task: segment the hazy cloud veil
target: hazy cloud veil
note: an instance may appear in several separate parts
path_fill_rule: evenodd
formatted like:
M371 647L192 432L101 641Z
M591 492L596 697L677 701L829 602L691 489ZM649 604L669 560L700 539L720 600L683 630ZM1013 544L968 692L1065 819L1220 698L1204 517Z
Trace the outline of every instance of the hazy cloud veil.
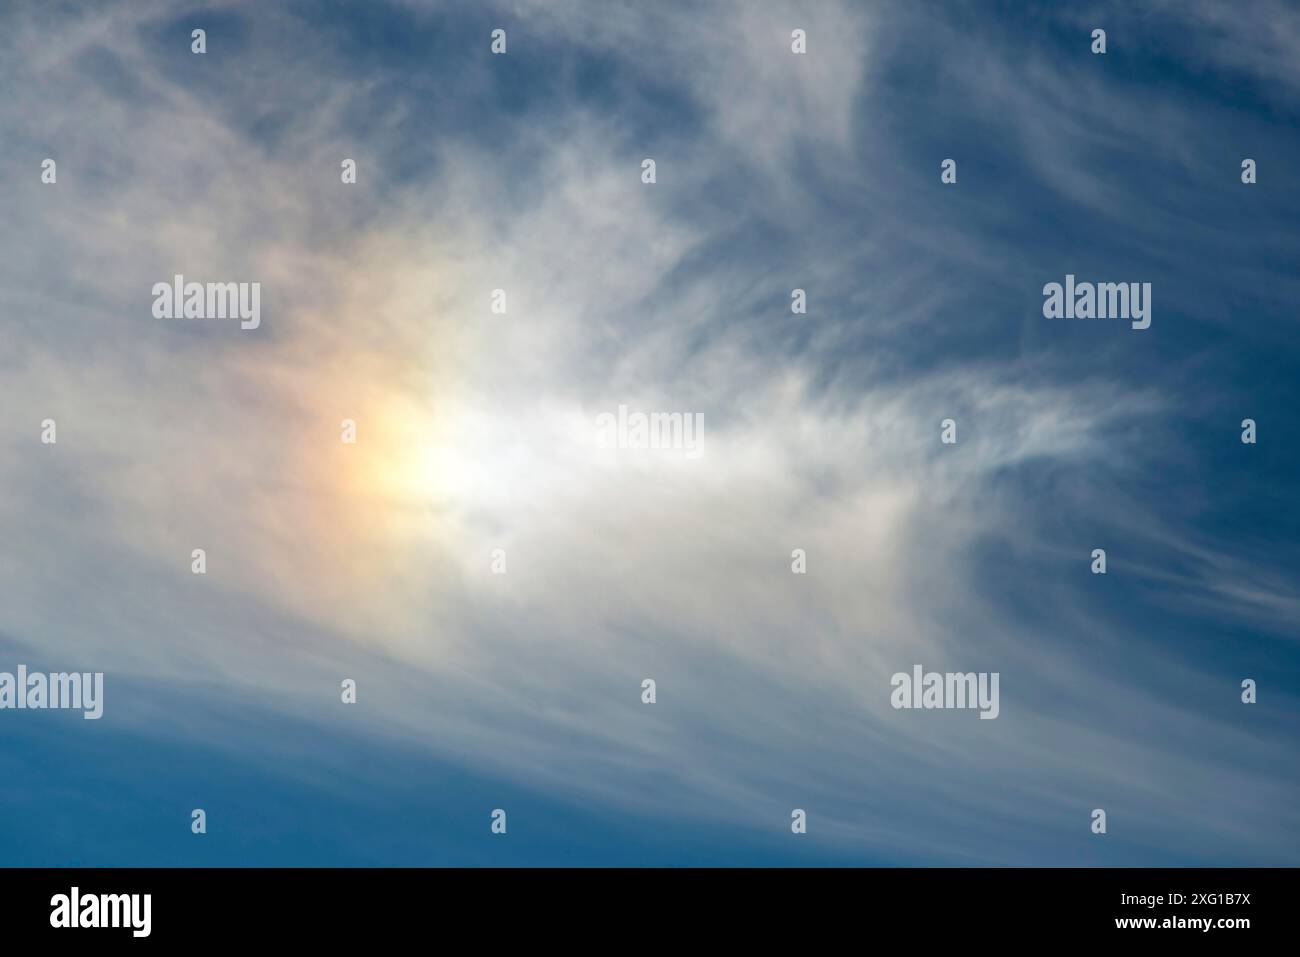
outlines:
M24 4L0 14L0 200L7 221L0 264L0 664L105 672L103 720L0 716L1 847L15 863L592 863L1299 864L1296 429L1297 11L1264 3L1276 28L1262 34L1195 2L1023 19L986 3L519 3ZM1152 283L1152 327L1043 319L1041 289L1067 275ZM999 718L891 708L890 676L913 667L1001 673ZM149 288L174 277L261 283L261 326L154 318ZM600 447L596 420L620 408L703 413L701 455ZM509 852L490 843L487 814L512 810ZM187 844L189 808L209 807L206 845ZM1092 26L1108 28L1107 56L1088 54ZM808 834L791 840L790 809L808 809ZM1103 843L1087 827L1099 806L1112 822ZM1241 157L1258 159L1259 184L1240 184ZM1237 440L1244 417L1261 423L1258 446ZM1241 705L1241 679L1259 682L1259 705ZM357 705L339 703L342 678L357 680ZM1088 573L1095 547L1108 552L1106 576ZM959 162L957 185L940 184L944 158ZM57 186L40 182L43 158L58 161ZM495 27L508 31L508 55L488 49ZM790 54L793 28L806 30L808 54ZM207 30L207 53L190 53L192 28ZM57 445L39 443L44 419L57 421ZM356 421L356 445L338 441L342 419ZM356 184L340 183L342 159L356 160Z

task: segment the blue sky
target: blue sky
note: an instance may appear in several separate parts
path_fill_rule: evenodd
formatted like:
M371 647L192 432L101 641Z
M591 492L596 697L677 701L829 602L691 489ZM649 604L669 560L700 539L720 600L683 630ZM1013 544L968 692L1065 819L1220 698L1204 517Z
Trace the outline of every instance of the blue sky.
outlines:
M218 865L617 864L1263 865L1300 863L1300 688L1296 408L1300 13L1283 3L1118 5L516 2L506 3L147 3L10 7L1 15L0 204L8 218L0 274L0 667L105 672L105 715L0 710L0 864ZM150 287L174 276L262 283L261 327L154 319ZM890 676L914 666L1001 674L1000 717L891 709ZM702 456L593 448L595 419L619 406L704 414ZM1044 319L1042 287L1065 278L1152 283L1152 325ZM508 834L489 833L491 809L507 809ZM190 809L207 810L208 834L190 834ZM338 442L342 418L358 422L357 445ZM808 811L808 833L791 834L790 809ZM790 314L793 288L807 290L808 315ZM807 550L808 574L790 574L793 548ZM1089 573L1095 547L1107 549L1107 575ZM939 443L944 418L958 422L958 444ZM1242 418L1258 422L1258 444L1240 442ZM1258 681L1258 704L1240 702L1242 679ZM1108 31L1105 56L1089 52L1094 27ZM194 547L207 550L208 574L190 573ZM357 681L357 704L340 702L341 679ZM939 182L943 159L958 161L957 183ZM807 30L808 53L790 53L794 28ZM190 53L192 29L206 29L207 53ZM496 27L507 30L507 54L489 52ZM57 184L40 182L44 158L57 160ZM1245 157L1258 162L1258 183L1240 182ZM40 443L44 419L57 420L57 444ZM342 159L357 161L357 183L340 182Z

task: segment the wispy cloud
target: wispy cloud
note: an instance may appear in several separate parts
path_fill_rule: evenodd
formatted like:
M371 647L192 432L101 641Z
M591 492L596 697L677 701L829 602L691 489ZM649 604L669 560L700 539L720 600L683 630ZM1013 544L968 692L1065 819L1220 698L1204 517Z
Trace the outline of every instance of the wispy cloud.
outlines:
M222 7L203 63L187 54L189 20L168 5L13 19L0 78L22 94L0 107L12 224L0 262L8 330L2 382L0 628L45 655L102 660L107 670L272 701L283 714L401 742L586 803L655 816L779 828L793 806L816 808L810 839L831 850L930 862L1069 863L1082 858L1089 809L1110 804L1135 832L1120 861L1183 856L1190 835L1209 861L1286 861L1276 838L1296 825L1293 732L1252 729L1206 702L1234 699L1238 675L1144 632L1150 607L1206 603L1221 620L1283 629L1298 599L1268 549L1237 553L1224 535L1178 525L1125 483L1159 470L1161 428L1185 408L1178 374L1134 343L1050 339L1036 315L1042 267L1066 241L979 193L979 150L1014 155L1065 222L1079 209L1133 227L1141 269L1170 270L1178 256L1150 246L1182 234L1208 244L1213 225L1177 204L1190 190L1141 195L1128 175L1153 125L1166 140L1158 156L1204 176L1210 167L1182 154L1207 136L1173 93L1152 87L1118 109L1113 80L1017 51L980 52L936 8L723 4L701 12L666 6L511 3L470 12L408 4L373 11L419 37L462 31L484 50L425 64L457 125L405 92L400 68L348 60L353 27L328 10ZM960 131L961 191L940 207L888 134L905 122L933 141L945 133L889 104L910 102L902 37L925 38L991 140ZM1003 673L999 721L893 711L888 678L914 664ZM258 331L151 318L149 288L174 275L262 282L264 320ZM619 406L704 414L702 457L597 448L596 417ZM1091 586L1088 527L1129 535L1142 615L1125 619ZM509 111L494 69L548 92ZM156 723L147 703L114 702L106 721ZM337 682L360 675L363 705L338 715ZM510 29L510 66L489 62L487 29ZM1070 239L1083 262L1101 259L1095 222ZM908 157L937 192L939 153ZM58 158L58 186L39 184L38 162ZM808 57L788 53L792 28L809 31ZM38 444L43 418L58 419L58 446ZM809 290L809 316L789 313L794 287ZM359 160L357 186L339 183L342 158ZM191 548L207 549L208 575L190 575ZM1295 715L1294 691L1271 689L1276 708ZM658 704L639 704L644 677L659 682ZM659 183L640 183L645 156L657 158ZM938 442L943 419L957 420L958 444ZM358 444L339 442L343 418L357 420ZM1160 286L1171 311L1196 297ZM790 574L794 548L807 550L808 574ZM489 310L492 290L506 290L507 314ZM505 549L508 573L491 573L494 548Z

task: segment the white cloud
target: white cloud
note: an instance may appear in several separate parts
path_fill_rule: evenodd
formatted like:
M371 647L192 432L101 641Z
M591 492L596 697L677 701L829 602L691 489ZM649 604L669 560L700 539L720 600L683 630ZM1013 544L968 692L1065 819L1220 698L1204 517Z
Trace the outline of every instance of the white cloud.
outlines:
M698 257L745 216L682 205L734 171L738 154L790 204L801 147L848 150L871 23L847 5L809 5L783 17L744 3L697 20L620 6L594 23L571 7L518 4L517 13L647 73L667 63L703 110L705 147L669 134L657 149L678 159L656 189L641 185L618 118L563 101L492 148L443 130L435 177L377 188L358 209L331 166L350 100L335 84L278 149L266 147L147 64L134 76L154 100L45 100L34 106L80 128L77 157L99 156L107 179L91 189L67 163L56 194L22 191L5 258L25 272L23 310L44 317L4 382L3 462L13 495L0 502L2 626L24 641L168 678L206 679L277 698L284 709L318 718L338 676L367 663L367 712L376 729L560 791L647 810L760 822L807 789L825 806L815 838L879 850L931 845L935 857L988 854L988 838L1005 833L995 779L1038 800L1023 816L1040 824L1083 800L1086 783L1118 789L1134 774L1141 811L1222 832L1179 787L1224 768L1161 755L1159 738L1193 722L1205 741L1248 749L1238 735L1158 701L1103 666L1044 647L980 589L974 550L991 534L1033 536L999 478L1034 462L1081 469L1102 462L1115 429L1163 409L1151 392L1096 403L1094 383L1052 384L1032 368L974 362L900 378L889 354L863 356L829 379L816 358L838 350L838 324L760 309L764 282L788 295L779 261L707 282ZM1144 717L1150 742L1126 742L1113 721L1089 731L1008 683L1000 722L905 721L887 706L888 675L915 662L1003 672L1020 682L1105 687L1104 711ZM264 282L264 329L192 332L148 317L148 286L180 269ZM620 405L705 414L704 455L698 460L594 449L595 416ZM890 277L935 278L880 240L900 223L863 228L880 253L878 281L846 254L822 263L826 283L901 305L879 325L886 343L924 313ZM863 806L906 798L948 805L970 836L864 822ZM1224 814L1274 812L1274 790L1231 796ZM809 349L787 354L777 344L790 323L811 322ZM808 28L814 57L790 56L787 25ZM58 448L36 445L36 422L58 416ZM657 677L661 703L648 710L637 701L641 677ZM189 549L208 548L208 579L188 574ZM149 64L129 32L121 34L124 63ZM338 443L339 419L358 419L358 446ZM938 444L940 420L958 419L959 445ZM283 81L291 101L311 77L306 65ZM794 547L808 549L809 575L789 574ZM1060 636L1086 640L1087 620L1069 617ZM508 574L489 573L491 548L508 550ZM491 289L507 289L509 314L489 313ZM401 148L397 122L370 152ZM1032 852L1008 844L1003 860L1025 860ZM304 172L302 155L329 159Z

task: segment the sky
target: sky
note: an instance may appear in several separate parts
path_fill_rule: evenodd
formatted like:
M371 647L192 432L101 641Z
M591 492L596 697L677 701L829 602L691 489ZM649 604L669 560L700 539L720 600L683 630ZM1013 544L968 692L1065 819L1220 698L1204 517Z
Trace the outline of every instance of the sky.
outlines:
M0 671L104 672L103 718L62 710L0 710L0 865L1129 866L1300 864L1300 424L1300 272L1300 9L1279 2L1103 4L764 2L134 2L6 4L0 24ZM891 675L925 670L1000 674L1000 714L893 708ZM1044 285L1081 281L1151 283L1151 326L1044 317ZM152 287L179 274L198 282L259 282L260 323L157 317ZM604 448L596 424L620 408L702 415L699 449Z

